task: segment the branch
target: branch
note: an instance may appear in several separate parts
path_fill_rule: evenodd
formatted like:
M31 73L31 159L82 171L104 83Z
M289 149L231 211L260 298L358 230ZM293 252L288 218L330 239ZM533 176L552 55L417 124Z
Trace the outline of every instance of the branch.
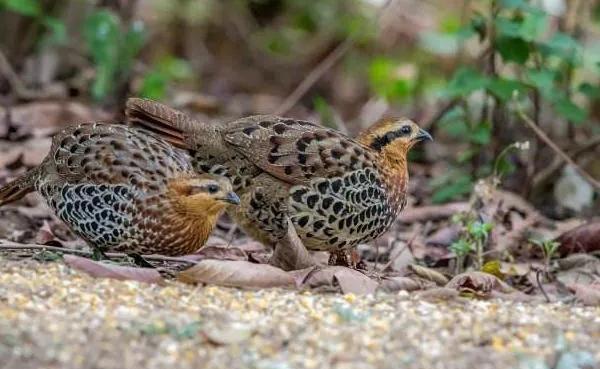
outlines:
M348 51L353 44L352 38L348 38L341 43L324 59L310 72L289 96L284 101L276 110L273 114L278 115L284 115L294 106L295 106L304 95L328 70L336 64L339 59Z
M340 60L353 45L353 41L351 37L348 37L340 44L308 74L296 88L273 113L275 115L283 115L287 113L321 77ZM388 0L378 10L376 18L379 19L392 0Z
M45 245L31 244L24 244L4 241L0 239L0 250L42 250L58 252L88 257L92 257L92 252L81 250L70 249L62 247ZM189 259L175 257L171 257L159 255L142 255L143 258L150 261L169 262L180 262L192 264L197 264L197 262ZM129 256L123 253L105 253L106 256L110 258L124 258Z
M517 112L519 116L535 133L541 140L545 143L561 158L575 168L580 175L594 187L598 190L600 190L600 183L596 180L589 174L585 171L546 135L533 121L530 117L526 115L521 106L517 103Z

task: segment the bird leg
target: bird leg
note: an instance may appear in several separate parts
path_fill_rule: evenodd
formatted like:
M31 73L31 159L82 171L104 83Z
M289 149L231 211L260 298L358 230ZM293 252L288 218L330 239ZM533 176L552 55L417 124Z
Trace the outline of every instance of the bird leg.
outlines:
M128 253L127 256L131 258L136 266L138 266L144 268L150 268L155 269L156 267L150 263L144 258L139 254L135 253Z
M106 255L104 251L100 249L100 248L93 245L89 245L92 251L91 259L95 261L110 260L110 258Z
M275 247L273 254L269 262L272 265L278 267L287 271L307 268L317 264L313 259L307 249L299 238L291 221L287 217L287 232L285 236L279 240Z

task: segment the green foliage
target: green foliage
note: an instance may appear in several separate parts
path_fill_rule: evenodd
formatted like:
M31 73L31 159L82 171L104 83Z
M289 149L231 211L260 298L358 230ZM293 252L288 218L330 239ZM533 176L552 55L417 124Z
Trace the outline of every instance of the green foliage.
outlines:
M143 77L141 86L138 94L143 97L158 100L164 98L167 92L167 88L170 82L190 79L193 75L191 65L185 60L169 56L164 58L154 65L152 67Z
M45 13L43 8L38 0L0 0L0 10L4 9L24 16L33 18L38 22L43 25L48 33L38 41L40 46L59 45L66 43L67 39L67 34L65 24L59 19Z
M416 79L408 73L401 73L402 66L391 59L380 57L371 61L369 68L369 80L371 87L379 96L383 97L389 101L402 101L409 97L414 92L416 85Z
M435 203L442 203L461 196L470 193L473 185L473 178L464 171L457 169L444 176L441 176L437 178L430 183L434 191L431 201Z
M91 93L96 100L102 100L114 91L119 82L127 79L134 60L145 42L144 29L142 22L134 22L126 29L117 15L105 9L95 11L86 18L83 31L87 47L96 69L96 74Z
M462 27L451 22L449 26L439 27L446 36L460 34L455 40L465 41L477 37L482 48L491 46L483 59L479 59L477 65L462 65L453 72L442 92L443 97L457 101L456 107L448 111L438 122L439 126L448 136L468 144L468 148L456 153L455 159L461 168L460 173L441 180L437 179L431 183L435 201L445 201L462 196L471 188L467 173L476 172L489 164L480 160L492 157L489 146L493 133L503 128L493 126L505 123L490 113L491 109L502 109L511 115L510 105L517 94L526 106L533 106L533 96L540 97L543 106L554 110L556 116L575 124L582 124L588 118L588 111L580 102L600 99L600 86L584 83L576 84L574 76L584 67L582 44L571 35L550 29L550 16L535 2L527 0L499 0L486 2L487 11L473 13L470 20ZM500 176L515 170L503 153L494 166ZM390 71L380 67L377 79L383 86L391 80ZM489 53L493 53L495 62L492 68ZM375 90L385 96L388 90ZM428 51L437 52L424 44Z

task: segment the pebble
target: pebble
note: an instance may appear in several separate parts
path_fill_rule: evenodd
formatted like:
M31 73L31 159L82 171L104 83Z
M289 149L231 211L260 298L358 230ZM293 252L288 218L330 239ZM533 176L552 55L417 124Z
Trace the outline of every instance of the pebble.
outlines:
M551 368L554 363L572 363L579 359L598 367L600 360L600 308L557 303L537 304L497 300L423 301L405 292L367 296L327 294L270 289L249 291L211 286L199 287L171 281L162 286L134 282L94 278L74 271L60 263L40 263L0 259L0 368L162 368L175 365L179 368L245 368L268 369L323 368L350 369L376 368L439 369L490 368Z

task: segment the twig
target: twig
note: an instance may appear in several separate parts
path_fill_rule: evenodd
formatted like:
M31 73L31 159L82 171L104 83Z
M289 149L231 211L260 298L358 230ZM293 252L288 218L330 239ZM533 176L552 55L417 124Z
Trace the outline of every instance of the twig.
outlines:
M282 115L287 113L321 77L340 60L353 45L354 43L352 37L349 36L333 50L310 72L274 112L275 115ZM388 0L378 10L376 18L379 19L385 10L390 4L392 0Z
M564 166L564 161L561 157L556 157L552 163L546 167L533 177L532 183L532 187L536 188L543 184L553 175L560 169ZM600 134L599 136L593 137L587 141L577 145L577 147L572 150L569 150L568 154L575 158L587 151L594 149L598 146L600 146Z
M41 90L41 91L30 89L26 86L12 67L5 54L0 49L0 75L4 76L12 88L14 92L19 98L28 99L44 99L61 97L61 94L53 93L55 92Z
M538 286L538 287L544 296L547 302L550 303L551 301L549 297L544 289L540 279L540 275L544 272L540 269L535 269L536 275L536 282Z
M62 247L33 244L24 244L0 241L0 250L43 250L52 251L89 257L92 257L92 252L81 250L70 249ZM181 262L193 264L197 264L199 262L183 258L163 256L161 255L141 255L145 260L160 261ZM128 257L128 255L123 253L106 253L104 254L110 258L121 258Z
M600 183L585 171L546 135L533 121L529 116L525 114L520 104L517 104L517 112L520 118L534 131L536 135L554 151L558 154L560 158L568 163L576 169L582 177L598 190L600 190Z
M286 114L293 106L295 106L304 95L330 68L334 66L339 59L348 51L353 44L353 40L349 37L347 38L341 43L324 59L308 74L296 88L284 101L276 110L273 114L278 115Z

